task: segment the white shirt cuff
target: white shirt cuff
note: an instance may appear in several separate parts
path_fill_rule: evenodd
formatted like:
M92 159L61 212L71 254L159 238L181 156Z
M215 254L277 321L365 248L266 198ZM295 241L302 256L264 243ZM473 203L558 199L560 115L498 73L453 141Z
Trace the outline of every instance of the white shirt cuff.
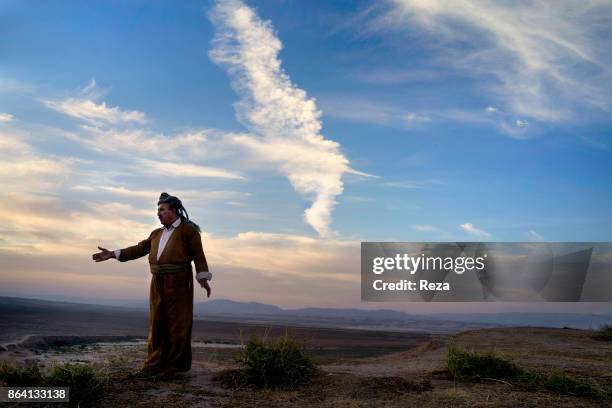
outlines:
M203 278L209 280L213 279L212 278L212 273L210 272L198 272L196 275L196 280L198 280L198 281Z
M120 256L121 250L122 249L118 249L113 251L115 255L115 258L118 260Z

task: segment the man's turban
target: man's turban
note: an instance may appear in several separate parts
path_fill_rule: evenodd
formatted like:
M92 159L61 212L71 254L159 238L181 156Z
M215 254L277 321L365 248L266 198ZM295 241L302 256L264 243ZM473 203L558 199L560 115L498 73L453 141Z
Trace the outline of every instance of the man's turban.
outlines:
M162 192L159 198L158 205L165 203L169 204L171 208L173 208L177 211L177 215L182 219L180 220L190 224L195 227L198 232L201 232L200 228L197 224L190 220L188 214L186 210L183 206L181 200L177 197L170 195L166 192Z

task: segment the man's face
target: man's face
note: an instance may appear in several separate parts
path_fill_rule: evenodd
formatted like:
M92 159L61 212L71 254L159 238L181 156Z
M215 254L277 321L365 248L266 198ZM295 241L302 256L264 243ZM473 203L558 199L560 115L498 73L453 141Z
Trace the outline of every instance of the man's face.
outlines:
M169 225L170 224L175 220L177 216L176 214L176 210L170 207L170 204L166 203L163 203L158 206L158 217L161 223L165 225Z

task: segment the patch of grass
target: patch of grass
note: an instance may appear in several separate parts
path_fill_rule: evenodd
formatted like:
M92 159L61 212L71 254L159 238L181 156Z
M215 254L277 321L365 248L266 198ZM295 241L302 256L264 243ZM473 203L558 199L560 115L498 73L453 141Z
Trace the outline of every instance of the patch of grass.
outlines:
M561 371L554 371L550 373L540 373L524 369L518 366L511 361L499 356L464 351L454 346L448 346L448 370L455 378L463 380L496 380L511 383L528 388L545 389L560 394L585 397L595 399L609 399L611 395L587 382L576 379Z
M246 384L253 385L257 387L295 387L311 378L318 371L311 358L304 353L302 346L288 336L287 331L283 336L275 341L267 341L261 338L254 336L249 340L238 357L238 361L244 368L242 372L242 381Z
M583 381L580 381L572 378L562 371L556 371L544 376L540 384L545 388L556 393L560 394L580 396L596 399L605 399L608 397L606 393L590 384Z
M47 386L60 387L69 387L70 401L70 406L89 406L95 401L103 396L105 385L105 380L92 366L85 364L66 364L55 366L51 371L45 382Z
M604 325L592 335L592 338L596 340L605 341L612 341L612 325Z
M0 366L0 381L7 386L19 386L24 387L33 386L37 386L42 383L43 379L38 366L35 364L31 364L21 367L11 366L3 362Z
M42 375L37 364L32 364L21 367L17 366L11 366L3 362L0 366L0 381L7 386L29 387L33 386L50 387L69 387L70 401L68 405L86 407L92 405L92 403L103 396L105 388L106 378L97 372L91 365L85 364L66 364L53 367L49 374L45 376Z
M512 379L521 373L520 368L510 361L498 356L491 354L472 353L461 350L454 346L449 346L448 351L448 367L449 371L455 378L462 379L468 379L491 378L503 380Z
M228 388L237 389L241 388L244 384L244 369L227 369L221 371L217 373L212 376L212 380L220 383L224 387Z

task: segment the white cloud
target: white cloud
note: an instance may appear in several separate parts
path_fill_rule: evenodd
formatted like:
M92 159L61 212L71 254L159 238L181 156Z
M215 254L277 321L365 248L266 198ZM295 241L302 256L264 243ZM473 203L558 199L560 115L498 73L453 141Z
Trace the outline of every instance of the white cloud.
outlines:
M237 179L246 179L237 172L192 162L196 159L210 161L239 153L234 144L226 140L235 134L221 132L211 129L187 130L171 135L156 132L148 126L131 126L132 121L142 125L148 122L145 115L137 111L126 112L118 107L107 108L105 103L97 104L88 97L99 97L94 79L79 92L86 98L70 98L60 101L42 101L49 107L60 111L70 116L85 120L78 130L74 131L43 127L45 133L56 133L70 140L83 144L93 151L104 154L112 154L113 161L117 163L121 159L128 163L140 164L142 168L130 168L137 173L160 174L193 177L207 177Z
M5 113L0 113L0 123L4 123L12 121L14 118L15 117L11 114Z
M385 103L363 99L357 96L348 94L330 94L320 97L320 102L325 116L337 118L356 122L371 123L379 125L389 125L396 124L410 126L417 124L431 121L431 117L427 114L415 112L409 112Z
M146 127L138 128L128 128L101 126L82 126L79 132L66 131L60 132L63 137L87 146L91 150L102 153L112 153L116 155L140 158L144 157L153 158L163 157L170 160L215 160L238 154L240 153L228 139L236 135L232 133L226 133L211 129L205 129L186 131L168 135L156 132Z
M235 200L246 198L252 194L238 191L224 190L173 190L167 192L178 197L185 201L195 201L203 199L207 201L216 200L216 201ZM122 186L102 186L100 189L105 192L110 193L114 195L132 198L140 198L148 200L156 200L162 191L142 190L133 189ZM242 206L241 202L232 201L231 205Z
M230 267L256 269L271 277L292 277L307 276L314 279L319 278L332 282L336 280L357 283L360 278L354 272L359 262L359 251L360 245L358 241L345 241L330 239L321 239L297 235L249 231L240 233L232 237L224 238L205 235L204 240L205 247L211 249L211 262L223 264Z
M544 238L538 233L535 230L531 229L527 232L527 235L528 241L533 242L539 242L544 241Z
M514 136L516 132L508 131L504 125L504 118L511 116L505 112L501 112L497 107L489 106L484 109L459 109L455 108L434 110L423 110L419 112L410 112L400 106L396 106L383 102L362 98L349 94L324 94L320 99L325 116L357 122L368 123L379 125L396 125L412 128L418 125L424 125L431 122L439 123L445 121L449 121L474 125L496 127Z
M97 103L92 99L68 98L68 99L56 101L50 100L41 101L49 108L67 115L73 117L80 119L93 124L115 124L136 123L143 124L148 121L145 114L139 111L127 111L123 110L118 107L108 107L105 102Z
M17 131L6 132L0 131L0 187L4 193L24 191L40 191L56 187L64 182L65 178L69 175L76 165L82 161L69 157L58 157L50 155L44 155L38 152L26 141L28 135Z
M96 79L91 79L87 86L86 86L81 90L81 94L82 94L91 98L92 97L96 98L94 96L97 90L97 84L95 80Z
M375 198L362 196L348 195L344 195L343 198L346 201L361 203L365 203L376 202Z
M525 120L517 119L516 122L515 121L517 127L524 127L528 126L529 122Z
M305 91L295 86L282 68L278 54L283 45L276 36L270 22L261 20L254 11L239 0L217 1L210 15L216 30L212 48L209 55L214 62L226 68L232 80L232 85L241 98L235 105L239 119L254 135L237 136L232 139L236 144L246 148L260 160L278 165L298 193L312 201L312 206L304 211L305 220L323 237L333 233L330 228L332 211L336 203L336 197L343 192L342 175L350 170L348 159L342 154L339 143L325 138L321 133L321 113L318 109L313 98L308 97Z
M142 159L140 163L146 170L149 173L163 175L167 177L207 177L218 178L237 179L244 180L245 177L236 172L229 171L224 169L185 163L177 163Z
M88 206L93 210L95 214L113 214L117 216L125 217L129 218L134 216L139 217L146 217L153 218L156 214L156 208L152 206L150 210L136 208L128 204L117 202L89 202Z
M70 200L47 192L36 194L19 192L6 194L6 199L0 203L0 223L4 226L0 232L0 238L7 243L3 246L3 250L17 253L58 255L63 254L82 255L92 250L103 241L116 246L118 239L125 239L135 243L143 239L141 235L141 231L152 230L155 226L155 207L149 211L138 209L126 204L114 202L79 202L83 205L78 209L72 208ZM151 223L135 221L134 217L151 219Z
M462 123L466 123L475 125L496 126L499 124L491 115L484 113L480 110L454 109L448 109L437 112L437 115L444 119Z
M525 139L528 137L527 133L528 127L528 123L524 124L518 121L512 122L508 122L505 120L501 120L499 123L499 128L509 136L516 139Z
M154 199L158 197L160 193L155 191L137 190L120 186L102 186L100 190L111 193L115 195L131 197L136 198L150 199Z
M406 113L408 114L404 114L400 115L400 118L408 122L427 122L431 120L430 118L424 115L419 114L415 113Z
M496 78L492 90L510 113L541 121L560 122L576 119L575 112L587 106L612 113L612 54L609 44L612 3L598 0L584 1L559 0L555 1L504 2L483 0L455 0L450 7L445 0L388 0L380 13L368 13L372 17L370 28L377 31L396 29L413 33L415 25L425 30L433 49L440 52L434 57L437 64L451 66L478 78L491 77Z
M459 226L462 230L468 233L478 239L489 239L493 236L492 235L486 231L475 227L472 223L464 223Z
M429 225L412 225L412 229L416 231L423 232L428 232L437 231L437 228L433 226Z
M394 181L390 181L382 183L381 185L387 187L399 188L410 189L420 189L428 187L428 186L441 185L445 184L445 182L441 180L437 179L424 179L422 180L412 180Z

